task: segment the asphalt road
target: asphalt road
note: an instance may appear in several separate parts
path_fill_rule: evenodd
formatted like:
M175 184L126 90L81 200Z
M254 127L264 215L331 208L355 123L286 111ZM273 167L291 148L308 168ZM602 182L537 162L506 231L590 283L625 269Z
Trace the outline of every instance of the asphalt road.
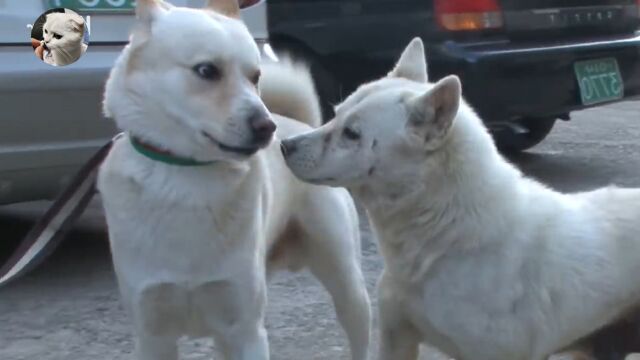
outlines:
M133 346L129 322L119 303L104 227L99 210L93 207L65 242L45 264L28 276L0 291L0 360L73 360L102 359L111 360L130 359ZM640 187L640 102L629 102L577 113L571 122L560 122L547 140L532 151L511 159L527 173L561 191L581 191L611 184ZM329 297L314 279L305 273L295 274L284 273L276 276L270 283L267 322L273 359L301 360L314 359L332 360L347 359L348 352L343 334L337 325ZM24 234L34 216L42 210L42 203L0 208L0 252L5 251ZM373 302L376 307L374 285L383 265L364 220L363 265ZM182 341L183 359L202 360L211 358L212 343L208 341ZM425 359L440 358L429 352Z

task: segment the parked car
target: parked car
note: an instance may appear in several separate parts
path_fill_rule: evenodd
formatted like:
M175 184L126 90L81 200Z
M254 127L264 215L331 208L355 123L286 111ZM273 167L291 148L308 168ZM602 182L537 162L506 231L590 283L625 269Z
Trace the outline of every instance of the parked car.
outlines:
M117 132L112 121L104 118L101 113L102 92L107 75L113 63L127 41L134 14L133 8L134 0L24 0L20 1L0 1L0 204L52 198L60 191L79 167ZM90 29L90 44L86 53L74 64L62 67L54 67L46 64L36 57L31 44L28 25L33 23L44 10L65 6L85 16ZM256 40L263 49L268 49L266 0L242 0L243 16ZM204 4L204 0L171 0L174 5L199 7Z
M321 0L269 0L269 29L271 42L276 48L302 54L310 60L319 85L326 117L331 118L331 105L350 93L359 83L384 75L413 36L419 36L425 41L430 78L434 80L448 74L456 74L461 77L466 98L480 114L494 134L499 146L510 150L524 150L537 144L550 132L557 119L568 120L573 111L631 98L640 95L640 0Z

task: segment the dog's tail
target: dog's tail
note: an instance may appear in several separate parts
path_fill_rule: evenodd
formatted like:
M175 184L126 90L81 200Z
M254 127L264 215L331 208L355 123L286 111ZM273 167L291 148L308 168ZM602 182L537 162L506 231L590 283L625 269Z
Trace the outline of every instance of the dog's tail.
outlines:
M269 110L274 113L301 121L313 127L321 126L322 122L322 115L320 107L319 100L309 68L304 64L293 60L289 57L285 56L281 56L278 62L271 62L263 64L260 85L261 97Z

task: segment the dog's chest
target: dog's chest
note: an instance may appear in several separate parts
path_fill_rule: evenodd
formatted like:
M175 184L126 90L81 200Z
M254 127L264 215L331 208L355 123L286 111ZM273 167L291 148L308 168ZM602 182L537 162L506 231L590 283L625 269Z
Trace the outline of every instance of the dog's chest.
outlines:
M154 168L150 170L133 166L127 167L127 163L116 164L116 158L105 164L120 166L101 170L99 185L106 212L114 263L120 277L134 287L152 281L211 281L226 277L236 269L239 259L251 260L260 255L264 241L261 237L262 213L261 189L259 184L234 182L232 175L226 182L224 176L213 171L184 169L177 167Z
M232 212L217 212L207 208L196 208L173 205L171 208L152 203L132 206L131 210L113 214L119 210L108 211L110 234L113 256L117 266L138 268L149 277L155 270L167 275L190 278L207 277L209 273L215 274L224 273L224 268L236 257L247 252L254 253L259 242L258 221L256 216L250 217Z
M491 261L492 256L482 259L483 254L458 255L454 257L441 259L435 263L424 278L421 286L416 284L412 292L414 296L407 305L425 339L440 348L463 359L488 360L511 360L524 359L529 350L530 340L530 333L519 317L519 309L525 290L512 272L500 268L499 261Z
M243 193L236 196L207 196L206 189L200 188L201 198L194 201L190 194L173 185L158 193L160 187L141 189L139 185L122 179L103 179L101 187L107 218L114 265L125 303L148 331L160 335L187 334L193 336L210 335L211 331L225 328L242 319L242 299L253 299L262 292L260 283L255 281L264 277L264 241L262 237L262 204L252 192L254 188L250 187L245 190L253 198L244 198ZM240 288L247 293L240 295ZM210 189L215 192L221 189Z

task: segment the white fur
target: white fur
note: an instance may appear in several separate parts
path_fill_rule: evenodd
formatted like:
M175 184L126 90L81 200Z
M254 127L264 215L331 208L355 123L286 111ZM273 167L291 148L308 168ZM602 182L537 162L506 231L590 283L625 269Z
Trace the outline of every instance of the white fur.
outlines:
M53 65L58 66L62 66L70 64L78 60L86 50L87 46L83 43L84 29L85 23L83 18L78 14L71 12L65 13L52 13L47 15L46 21L43 25L43 32L44 44L48 50L45 50L44 61Z
M336 120L311 132L283 141L289 149L287 164L297 176L309 182L349 187L366 208L378 236L385 267L379 286L381 329L381 360L416 360L419 342L431 343L454 358L465 360L542 360L634 309L640 300L640 221L640 189L607 188L576 194L562 194L524 176L498 153L481 120L460 97L460 84L456 77L445 78L436 84L422 82L426 77L422 42L414 39L390 76L363 86L338 107ZM346 127L360 134L356 141L343 132Z
M268 91L262 90L261 96L264 102L269 104L270 111L284 116L300 120L314 127L322 125L322 115L319 102L310 102L306 99L316 99L318 96L316 91L308 68L303 63L297 63L287 56L281 56L278 63L265 63L262 68L263 72L260 83L260 89L268 89ZM294 92L290 91L293 87L297 90ZM286 98L286 102L281 100Z
M106 87L104 108L123 130L179 155L215 162L210 166L190 167L170 165L149 159L135 151L126 136L117 141L101 169L98 184L105 207L115 268L124 303L132 318L137 336L137 357L141 360L177 360L176 339L184 335L194 337L213 336L226 359L241 360L269 359L269 349L263 320L266 301L266 274L278 268L307 266L331 294L339 319L349 338L353 359L366 360L368 352L370 314L369 301L359 263L360 245L357 214L351 198L345 190L305 184L297 180L285 166L277 140L262 144L256 154L246 155L223 150L221 143L242 147L252 146L248 121L253 113L268 116L251 79L259 68L259 52L249 33L240 21L209 11L177 8L152 0L138 0L138 25L128 46L114 67ZM288 77L281 79L287 88L279 87L274 98L270 84L261 86L269 105L302 116L301 108L317 109L317 98L308 90L313 88L309 75L301 68L282 63L290 69L277 71L282 76L300 76L298 81ZM311 130L308 125L274 114L278 136L288 136ZM216 81L203 80L194 74L193 65L214 60L223 75ZM314 123L320 119L305 118Z

